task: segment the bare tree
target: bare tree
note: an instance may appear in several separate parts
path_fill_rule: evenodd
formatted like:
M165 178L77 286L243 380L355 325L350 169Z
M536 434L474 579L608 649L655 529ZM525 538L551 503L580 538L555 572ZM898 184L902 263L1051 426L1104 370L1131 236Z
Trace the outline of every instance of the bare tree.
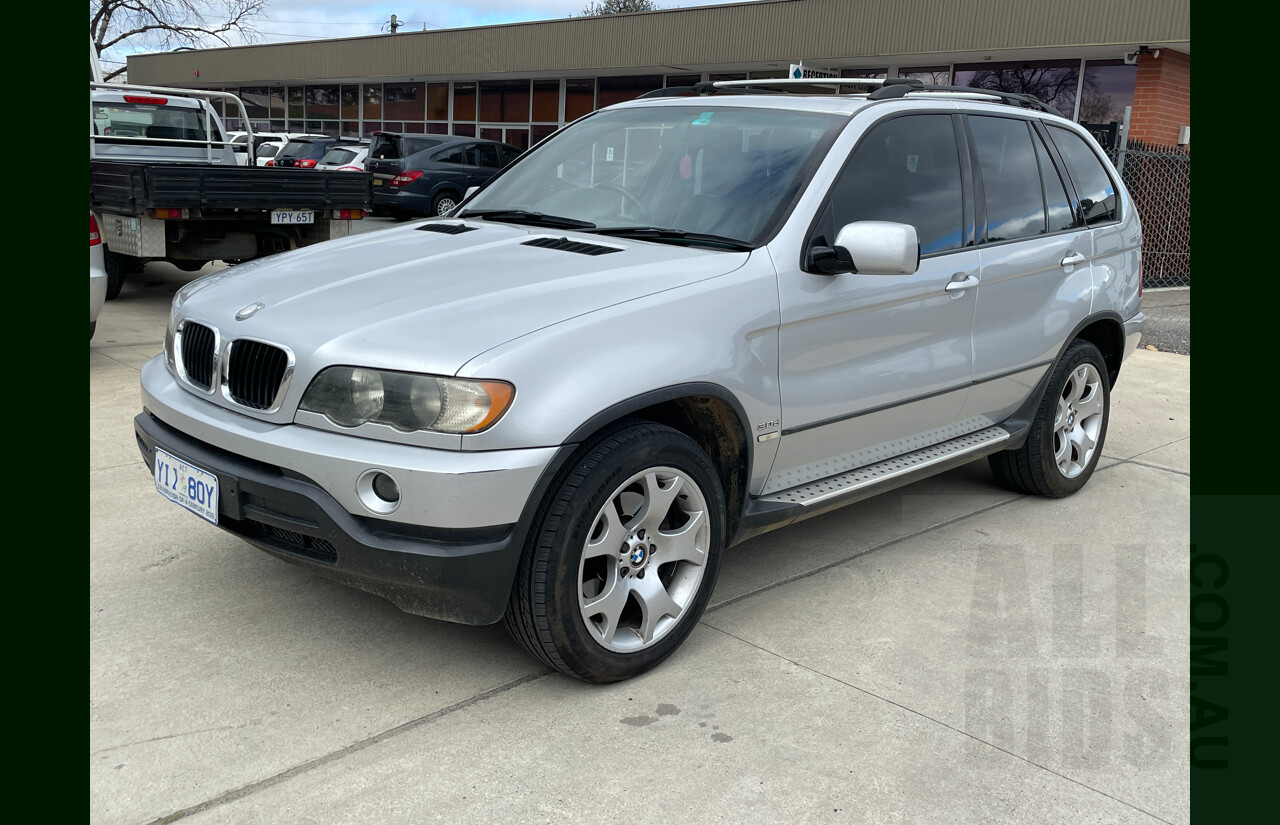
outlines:
M653 0L595 0L583 8L580 16L596 16L636 12L655 11L659 8Z
M985 69L975 72L966 85L978 88L1031 95L1052 106L1069 116L1074 108L1078 73L1072 69L1024 66L1020 68Z
M232 45L228 36L234 33L241 39L252 41L259 38L253 24L262 14L269 0L90 0L90 36L99 59L108 50L125 45L153 50L166 50L178 47L201 47L215 44ZM109 81L125 72L125 66L104 72L104 78Z

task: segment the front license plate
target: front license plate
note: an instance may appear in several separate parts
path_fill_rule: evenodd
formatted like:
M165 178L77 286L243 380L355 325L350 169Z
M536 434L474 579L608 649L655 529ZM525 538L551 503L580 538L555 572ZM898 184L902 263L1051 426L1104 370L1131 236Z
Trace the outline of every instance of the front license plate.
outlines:
M271 224L314 224L314 212L309 210L273 210L271 213Z
M218 524L218 480L215 475L175 457L158 448L155 451L154 472L156 489L165 497L214 524Z

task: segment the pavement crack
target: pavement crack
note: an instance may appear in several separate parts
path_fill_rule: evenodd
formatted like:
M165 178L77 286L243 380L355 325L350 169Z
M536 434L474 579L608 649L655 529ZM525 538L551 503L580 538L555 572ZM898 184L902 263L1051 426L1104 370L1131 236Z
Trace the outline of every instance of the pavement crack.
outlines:
M1027 496L1015 495L1010 498L944 521L866 549L840 559L794 575L779 581L759 587L708 606L703 613L709 613L751 597L821 573L864 556L919 537L1025 498Z
M126 743L94 751L89 755L96 756L127 748L145 744L211 732L245 728L257 723L246 723L238 725L225 725L180 732Z
M339 760L375 745L411 731L449 715L526 684L539 680L552 673L549 668L528 674L440 709L293 767L271 776L226 792L203 802L165 815L149 821L146 825L163 825L237 800L282 783L302 774Z
M708 627L773 657L789 663L797 667L850 688L874 699L881 701L952 731L1074 784L1080 787L1105 797L1158 821L1173 825L1170 821L1133 804L1053 769L922 712L827 673L770 650L716 626L699 622Z

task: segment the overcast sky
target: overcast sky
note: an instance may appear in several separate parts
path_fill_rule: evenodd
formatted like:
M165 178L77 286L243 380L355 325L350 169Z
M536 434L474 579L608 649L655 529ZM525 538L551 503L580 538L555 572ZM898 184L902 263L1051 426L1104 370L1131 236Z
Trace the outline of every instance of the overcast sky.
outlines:
M565 18L580 14L588 0L422 0L269 0L265 15L255 23L262 42L270 43L371 35L388 31L388 22L392 13L405 24L399 31L418 31ZM659 8L673 8L715 4L716 0L657 0ZM136 47L110 50L107 60L123 61L125 55L150 50ZM232 43L242 42L232 36Z

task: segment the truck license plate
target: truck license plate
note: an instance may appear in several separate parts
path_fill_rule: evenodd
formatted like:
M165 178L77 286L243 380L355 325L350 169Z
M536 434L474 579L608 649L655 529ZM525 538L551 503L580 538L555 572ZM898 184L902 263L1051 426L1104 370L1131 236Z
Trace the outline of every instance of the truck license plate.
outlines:
M309 210L273 210L271 213L271 224L314 224L314 212Z
M175 457L158 448L155 451L154 472L156 489L167 498L214 524L218 524L218 480L215 475Z

